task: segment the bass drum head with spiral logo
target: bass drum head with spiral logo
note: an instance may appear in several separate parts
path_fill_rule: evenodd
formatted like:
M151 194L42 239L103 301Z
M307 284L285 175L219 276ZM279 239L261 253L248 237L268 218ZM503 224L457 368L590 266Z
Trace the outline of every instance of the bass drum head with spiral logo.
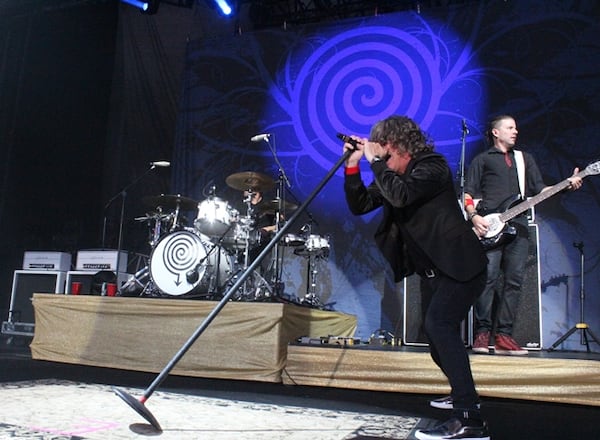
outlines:
M208 237L202 236L192 230L182 230L170 234L162 238L152 252L150 259L150 274L154 285L167 295L179 296L191 294L195 296L215 294L221 286L227 282L233 271L233 258L222 248L211 250L213 246Z

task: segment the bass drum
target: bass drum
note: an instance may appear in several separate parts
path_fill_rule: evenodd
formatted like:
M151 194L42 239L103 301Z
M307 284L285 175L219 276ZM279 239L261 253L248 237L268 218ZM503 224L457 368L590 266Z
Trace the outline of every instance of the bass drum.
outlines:
M208 237L188 229L172 233L161 239L152 252L150 259L150 275L154 285L167 295L178 296L186 295L191 296L206 296L215 294L228 280L234 269L234 258L221 248L214 249Z

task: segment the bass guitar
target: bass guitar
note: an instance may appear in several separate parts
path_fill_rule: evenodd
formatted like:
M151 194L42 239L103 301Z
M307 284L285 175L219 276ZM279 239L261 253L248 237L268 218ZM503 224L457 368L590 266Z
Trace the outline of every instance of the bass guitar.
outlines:
M489 226L486 235L480 238L481 243L486 251L496 248L511 241L516 235L516 231L515 227L508 224L510 220L541 202L555 195L571 185L568 178L543 191L527 200L512 206L521 197L512 197L501 205L510 207L502 213L491 213L484 215L484 219L487 221ZM590 164L582 171L576 174L575 177L583 178L587 176L600 174L600 160Z

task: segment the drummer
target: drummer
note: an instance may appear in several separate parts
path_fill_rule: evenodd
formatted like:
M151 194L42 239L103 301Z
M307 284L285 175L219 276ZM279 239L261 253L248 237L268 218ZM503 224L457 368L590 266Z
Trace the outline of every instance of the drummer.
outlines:
M265 238L270 239L276 229L275 214L273 211L269 210L269 206L263 198L263 193L259 191L244 191L244 201L249 197L252 210L252 215L255 221L255 227L260 231L261 239L261 243Z
M259 231L260 236L258 242L249 251L249 262L253 262L270 241L276 231L276 217L274 212L269 209L269 205L265 200L262 191L246 191L244 193L244 200L247 201L249 197L251 210L250 214L254 221L254 228ZM267 268L269 260L265 258L261 264L263 269Z

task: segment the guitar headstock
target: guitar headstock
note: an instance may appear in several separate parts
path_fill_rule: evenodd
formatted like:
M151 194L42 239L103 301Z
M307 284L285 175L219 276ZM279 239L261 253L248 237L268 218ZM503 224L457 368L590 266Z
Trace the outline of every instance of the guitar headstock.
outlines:
M588 175L595 175L600 174L600 160L590 164L585 168L584 172Z
M568 280L568 276L565 274L555 276L551 277L548 281L542 282L540 287L543 292L545 292L548 287L553 286L557 286L563 283L566 285Z

